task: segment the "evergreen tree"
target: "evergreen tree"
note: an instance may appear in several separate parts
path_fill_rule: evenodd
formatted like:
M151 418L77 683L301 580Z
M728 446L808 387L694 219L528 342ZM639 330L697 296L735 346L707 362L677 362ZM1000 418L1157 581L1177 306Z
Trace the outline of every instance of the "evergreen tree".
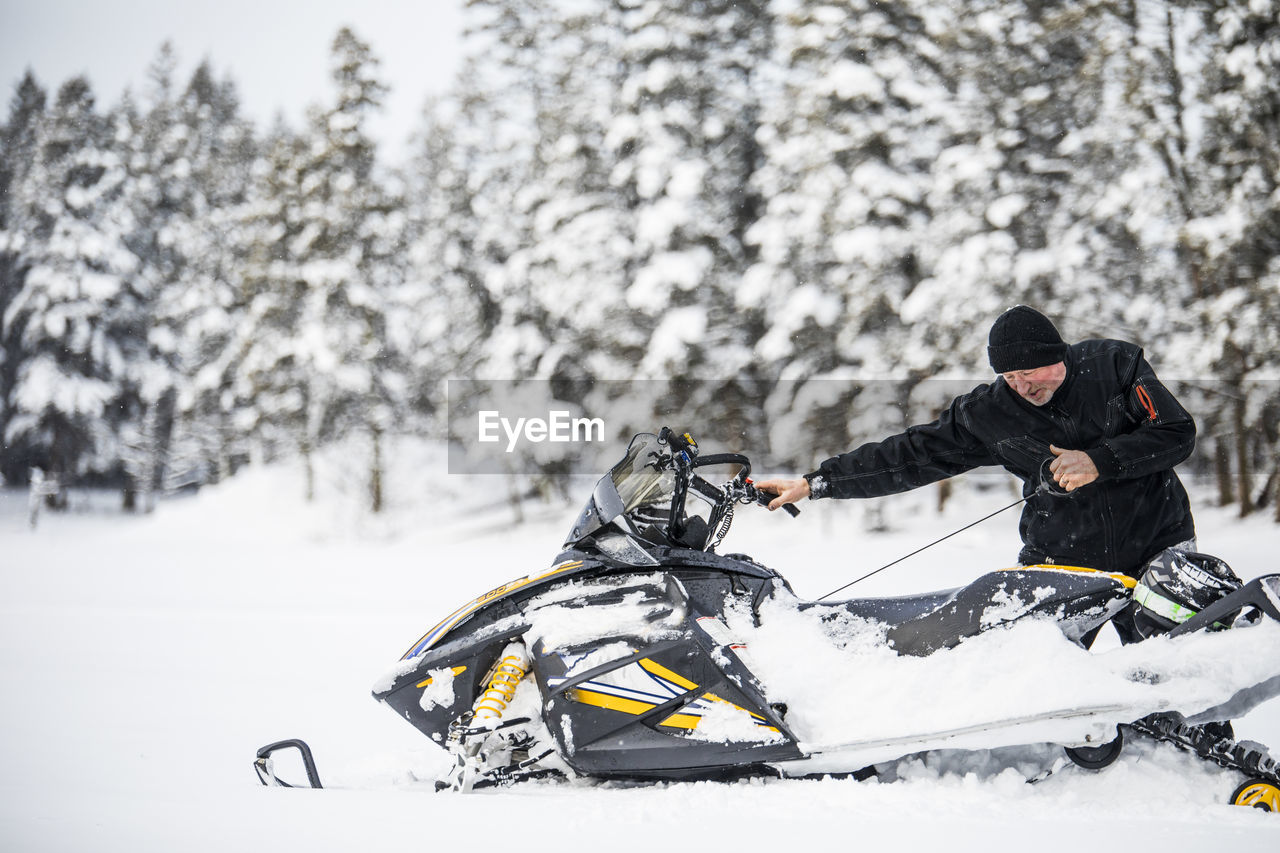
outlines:
M250 125L240 116L237 90L229 80L216 81L207 62L198 65L181 99L181 113L192 137L191 173L198 190L192 205L194 215L180 221L181 231L172 236L173 243L193 247L186 252L188 288L174 293L178 301L167 304L165 312L180 330L179 371L183 383L179 392L167 483L168 488L214 481L228 475L245 456L244 441L233 423L237 413L232 386L233 341L236 328L245 322L243 292L235 276L239 221L254 177L252 169L258 146Z
M385 88L376 77L377 62L366 45L345 27L336 35L331 53L335 101L327 109L312 109L308 136L296 142L281 137L275 141L271 176L263 206L251 208L255 221L266 229L251 250L247 270L254 291L248 309L255 326L244 361L254 398L264 394L276 399L261 414L287 432L308 463L308 497L315 493L310 458L320 444L360 429L371 435L372 447L370 474L373 507L381 508L381 436L397 419L404 404L400 355L389 350L386 332L387 291L396 283L397 267L389 261L402 239L397 200L388 197L376 169L376 148L367 131L367 118L379 107Z
M406 281L394 302L403 308L394 312L391 321L398 351L405 354L411 409L422 418L422 428L441 435L439 412L446 403L446 379L475 376L494 328L501 322L500 307L487 288L477 247L481 238L475 188L470 179L476 172L476 161L483 156L467 141L458 108L434 102L424 110L424 121L417 148L406 173Z
M303 444L307 383L305 359L297 351L296 334L308 285L297 274L303 260L301 238L304 232L300 163L306 149L305 141L279 123L265 138L251 170L254 177L236 223L232 273L240 292L236 305L244 320L234 327L218 372L228 378L231 386L221 394L234 416L237 431L245 436L251 458L270 461ZM214 378L209 388L221 384Z
M1251 513L1256 501L1254 468L1259 460L1267 463L1274 481L1278 470L1273 414L1280 399L1274 381L1253 381L1261 377L1274 377L1280 367L1280 193L1280 6L1273 0L1226 0L1196 5L1203 15L1208 56L1203 80L1204 122L1196 216L1185 228L1186 249L1197 294L1197 316L1206 337L1203 355L1222 384L1220 404L1226 411L1222 420L1233 436L1240 514Z
M888 379L901 364L901 305L923 277L920 258L930 251L920 245L930 222L931 171L948 140L960 130L936 38L949 22L915 4L849 1L788 3L778 18L778 35L761 136L767 160L755 179L768 208L748 234L759 247L759 260L749 271L737 296L739 306L762 308L767 330L756 350L782 381L769 403L773 435L781 447L837 447L903 425L890 399L867 400L884 386L832 382L832 378Z
M152 67L152 89L147 112L135 118L131 142L131 198L138 226L130 241L142 261L140 277L147 285L148 343L146 360L134 366L140 414L125 462L146 507L155 488L200 484L215 479L230 465L224 396L227 385L225 351L238 318L238 295L230 276L235 215L246 194L252 143L248 126L239 117L234 87L216 82L207 63L199 65L183 91L172 80L176 60L167 44Z
M622 194L611 183L613 160L605 136L617 99L617 73L611 69L616 43L616 15L610 3L595 0L565 9L562 4L552 4L525 25L535 29L522 37L543 46L538 70L523 78L528 89L534 144L529 151L529 175L515 195L515 212L527 233L502 266L509 299L519 306L506 320L527 328L530 350L519 372L560 380L623 376L635 353L620 361L619 350L632 333L624 297L627 284L624 262L631 250L629 218Z
M902 307L907 332L903 353L909 367L931 375L942 368L980 378L989 375L985 354L985 335L992 319L1010 305L1027 301L1054 315L1061 246L1053 244L1071 169L1057 147L1078 125L1078 110L1083 109L1076 78L1084 63L1088 32L1078 29L1067 5L984 2L947 6L948 24L937 36L944 51L948 87L955 92L956 128L934 165L927 202L933 211L921 261L928 275Z
M28 239L34 232L36 210L21 200L29 186L29 174L37 155L41 123L46 104L46 93L28 69L19 83L12 98L7 122L0 129L0 437L7 435L7 426L11 417L11 394L17 380L17 372L23 360L21 342L23 327L8 310L22 290L29 267ZM4 452L0 453L0 477L10 482L24 482L30 462L24 454L4 441Z
M120 468L119 428L132 414L122 388L140 336L144 339L135 280L138 260L125 243L133 224L127 206L121 203L128 176L120 155L111 147L115 129L97 110L86 79L74 78L61 86L54 104L41 122L35 161L13 197L30 229L21 235L25 245L21 263L27 269L22 286L6 310L6 336L15 335L23 360L16 370L5 442L29 446L34 460L63 483L88 476L114 477Z
M645 341L636 371L646 377L702 380L684 406L717 426L724 441L760 433L759 412L765 389L751 347L759 335L759 316L737 305L738 282L754 259L754 248L746 243L747 231L760 215L761 201L751 180L762 159L756 136L761 114L754 72L769 56L772 29L767 3L706 0L676 5L617 0L621 33L617 56L621 74L615 114L605 135L614 163L611 180L622 193L631 219L624 243L631 255L620 259L628 285L625 298Z
M542 312L522 273L520 260L508 265L517 252L532 245L532 219L536 193L525 190L539 182L537 147L540 143L540 124L549 115L549 103L559 104L551 81L560 70L554 62L540 62L542 53L555 50L557 7L547 0L469 0L468 10L474 19L468 37L472 47L451 104L438 106L437 121L452 113L449 128L450 149L440 168L429 166L436 180L448 181L431 192L456 215L469 219L444 223L440 238L456 247L460 254L441 257L468 285L480 314L483 345L476 369L488 378L512 379L535 375L550 344Z

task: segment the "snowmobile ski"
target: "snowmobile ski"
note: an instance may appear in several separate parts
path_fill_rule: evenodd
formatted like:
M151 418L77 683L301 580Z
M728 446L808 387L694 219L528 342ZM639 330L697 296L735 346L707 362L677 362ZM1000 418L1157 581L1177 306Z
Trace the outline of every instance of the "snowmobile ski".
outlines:
M311 750L307 743L298 739L288 739L264 746L257 751L254 767L262 784L268 786L292 788L301 786L284 781L276 776L273 755L277 752L287 749L297 749L304 765L309 787L318 789L322 787Z
M1126 709L1124 705L1106 705L1057 710L1024 715L945 730L880 739L870 739L839 744L807 747L807 758L788 765L777 765L784 775L810 775L835 762L865 766L911 754L944 749L988 748L1051 740L1049 732L1056 728L1060 741L1087 746L1107 743L1114 735L1117 715L1123 716Z

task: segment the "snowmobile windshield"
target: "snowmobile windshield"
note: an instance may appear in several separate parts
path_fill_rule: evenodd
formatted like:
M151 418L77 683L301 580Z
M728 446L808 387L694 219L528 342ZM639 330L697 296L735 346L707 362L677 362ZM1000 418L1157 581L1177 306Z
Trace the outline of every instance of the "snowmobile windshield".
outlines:
M616 519L634 513L658 515L668 513L675 490L676 479L674 473L667 465L670 450L655 434L641 433L632 438L625 455L596 485L591 498L577 520L565 544L571 545Z
M623 459L612 468L609 476L620 499L623 513L628 513L642 506L669 505L675 491L675 473L663 463L667 455L665 445L661 445L657 436L650 434L639 434L633 438Z

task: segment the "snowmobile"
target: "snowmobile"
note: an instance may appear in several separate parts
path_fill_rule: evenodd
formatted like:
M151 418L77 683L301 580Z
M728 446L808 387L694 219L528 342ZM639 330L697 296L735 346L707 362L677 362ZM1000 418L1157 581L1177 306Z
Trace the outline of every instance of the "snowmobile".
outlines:
M422 636L372 694L453 756L453 767L435 786L458 791L548 777L639 781L873 775L878 764L937 749L982 749L1024 743L1060 743L1068 760L1091 770L1108 766L1134 735L1168 741L1246 777L1231 800L1280 812L1280 767L1259 744L1234 742L1225 721L1280 693L1279 657L1241 676L1231 693L1185 717L1162 702L1100 702L889 736L881 732L838 743L815 743L801 735L798 711L774 693L742 640L743 626L759 625L770 602L784 601L819 623L849 621L877 626L881 642L900 658L931 657L1029 620L1050 623L1077 644L1126 608L1144 635L1154 637L1241 631L1280 620L1280 573L1242 583L1223 562L1207 555L1166 552L1141 579L1079 567L1041 564L991 572L958 589L895 597L806 602L797 599L784 577L743 553L718 554L739 506L767 504L773 496L754 487L749 457L738 453L702 453L693 437L665 428L633 437L624 456L597 484L550 566L497 587L457 608ZM299 748L313 788L321 784L305 742L285 741L260 749L256 766L264 784L279 784L270 764L273 751ZM1159 685L1162 675L1131 666L1124 677ZM718 485L700 473L714 467L737 469Z

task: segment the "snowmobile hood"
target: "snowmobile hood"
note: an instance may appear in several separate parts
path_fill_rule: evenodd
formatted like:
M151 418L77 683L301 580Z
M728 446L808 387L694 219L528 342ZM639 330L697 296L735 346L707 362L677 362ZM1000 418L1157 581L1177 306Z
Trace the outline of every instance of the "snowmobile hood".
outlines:
M400 659L407 660L417 656L433 647L451 631L486 606L510 597L521 590L530 590L554 579L561 579L582 571L588 571L599 567L598 563L589 564L582 559L563 559L545 571L530 574L503 584L464 604L448 615L425 634Z
M566 549L550 568L509 581L460 606L424 634L402 657L402 661L416 657L437 646L456 629L487 608L506 601L524 600L536 594L550 584L587 574L634 571L635 566L624 563L616 563L603 556L597 557ZM656 546L652 550L655 567L676 565L722 573L770 580L784 588L790 588L785 579L772 569L754 562L744 555L716 555L690 549Z

